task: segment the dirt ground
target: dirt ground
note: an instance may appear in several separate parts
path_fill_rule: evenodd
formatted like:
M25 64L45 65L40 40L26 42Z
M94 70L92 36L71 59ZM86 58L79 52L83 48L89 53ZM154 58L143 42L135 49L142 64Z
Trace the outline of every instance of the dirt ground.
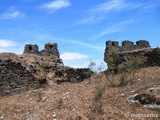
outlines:
M80 83L65 83L59 84L55 83L51 86L47 85L43 85L39 88L30 90L23 93L10 96L6 96L0 99L0 120L60 120L156 120L160 119L160 110L153 110L146 108L142 105L138 103L131 104L127 100L128 97L148 88L155 86L160 88L160 67L148 67L150 68L145 68L135 71L134 78L132 82L124 85L119 85L120 75L112 76L108 76L110 80L116 84L115 87L112 86L104 74L105 73L99 74L93 74L91 78L84 81ZM95 104L95 100L96 90L97 86L102 86L105 88L101 99L101 112L95 112L96 107Z

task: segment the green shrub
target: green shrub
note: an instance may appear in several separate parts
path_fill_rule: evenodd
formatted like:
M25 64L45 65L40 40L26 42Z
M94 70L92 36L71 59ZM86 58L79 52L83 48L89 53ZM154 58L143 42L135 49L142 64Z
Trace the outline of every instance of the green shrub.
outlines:
M155 66L156 65L160 66L160 48L155 48L151 53L150 58L149 59L151 64Z
M130 56L131 65L132 63L131 67L132 69L136 69L140 67L142 63L142 59L138 56L132 56L131 58Z
M124 86L128 84L127 76L126 73L121 73L120 79L119 80L119 84L120 86Z
M112 74L109 75L105 73L105 76L109 83L109 86L116 87L115 80L115 76Z
M58 101L58 105L60 108L63 104L63 99L61 98L60 97Z
M108 68L111 69L109 68L116 67L118 64L118 55L116 50L114 49L112 49L110 54L107 59Z
M94 112L98 113L102 113L103 112L102 108L103 104L102 98L105 91L105 86L100 85L97 87L96 88L94 96Z

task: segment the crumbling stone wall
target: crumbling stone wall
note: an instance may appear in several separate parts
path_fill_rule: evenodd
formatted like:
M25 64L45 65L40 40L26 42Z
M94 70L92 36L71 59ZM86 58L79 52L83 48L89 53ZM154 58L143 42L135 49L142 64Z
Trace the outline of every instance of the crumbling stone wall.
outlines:
M93 72L88 68L74 68L67 66L60 66L55 64L54 66L50 66L49 70L44 70L47 71L46 78L48 84L51 85L56 82L57 83L69 82L74 83L78 83L83 81L89 78Z
M104 61L108 64L112 62L114 63L114 65L110 65L112 66L107 69L110 71L119 72L125 70L130 69L133 64L132 63L131 59L134 58L141 58L139 59L141 63L139 66L142 67L152 66L151 65L149 61L152 59L151 56L152 53L150 52L153 50L149 44L149 42L145 40L140 40L136 42L136 46L132 41L126 40L122 42L122 46L119 46L118 42L116 41L107 41L106 43L106 47L104 55ZM114 50L114 54L113 56L113 52ZM115 58L110 58L113 57ZM116 56L115 54L116 52Z
M39 85L39 81L37 80L36 79L30 71L26 70L26 68L21 65L21 63L14 62L10 60L0 60L0 96L9 95L16 93L20 93L30 89L33 88L38 87Z
M58 47L57 43L47 43L46 45L45 43L45 48L43 50L39 51L39 49L38 45L34 44L27 44L26 43L25 48L23 53L26 54L32 54L43 55L50 56L50 55L54 56L58 58L60 57L58 49Z
M27 44L25 45L24 54L32 54L30 53L38 54L39 50L39 49L38 45L34 44Z
M113 49L117 51L115 52L121 53L119 52L124 52L129 51L142 49L146 48L150 48L151 47L148 41L144 40L142 40L136 41L136 45L134 45L134 43L132 41L126 40L122 42L122 46L119 46L119 45L118 41L114 41L111 40L107 41L106 40L106 45L105 54L106 56L110 54L111 54L111 53Z
M63 82L67 82L76 83L84 81L84 80L89 78L90 77L92 73L89 68L76 68L78 69L74 68L68 67L64 67L61 69L55 69L55 76L59 77L57 78L60 78L55 81L60 83Z

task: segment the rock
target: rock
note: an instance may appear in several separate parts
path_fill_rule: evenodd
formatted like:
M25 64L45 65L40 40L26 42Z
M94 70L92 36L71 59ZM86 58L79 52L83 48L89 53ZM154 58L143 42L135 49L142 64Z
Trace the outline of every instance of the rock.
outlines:
M155 104L160 105L160 98L158 98L153 95L148 94L144 93L143 93L136 95L134 98L134 100L138 100L142 105L151 104Z
M33 76L32 72L31 72L27 70L25 70L27 69L20 64L22 63L13 62L10 60L0 60L0 96L9 95L13 94L14 93L19 93L23 92L32 88L38 87L39 85L39 81Z
M47 78L45 79L49 80L52 80L54 78L55 74L54 72L51 72L47 74Z
M154 88L154 87L150 88L149 88L145 90L143 90L136 94L131 96L127 99L128 102L133 103L138 103L144 106L145 107L153 109L159 109L160 107L160 98L159 94L160 96L159 92L160 88L158 87Z

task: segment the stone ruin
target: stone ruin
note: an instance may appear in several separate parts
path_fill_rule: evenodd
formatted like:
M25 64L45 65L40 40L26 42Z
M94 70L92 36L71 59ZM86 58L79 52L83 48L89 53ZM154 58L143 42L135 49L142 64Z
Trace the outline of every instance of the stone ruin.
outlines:
M44 49L40 51L38 45L30 44L25 45L24 52L25 53L21 55L17 55L13 53L1 53L0 56L0 97L2 97L6 95L11 95L16 93L20 93L30 89L38 88L41 84L48 83L48 85L52 85L52 83L60 83L67 82L76 83L81 82L90 77L92 73L89 68L74 68L66 66L63 63L61 58L60 60L60 57L57 44L55 43L46 43Z
M33 44L29 44L25 45L24 54L35 54L39 56L49 56L51 61L50 61L49 65L46 66L42 69L46 69L44 70L47 71L46 79L49 81L55 80L59 83L66 82L70 82L75 83L83 81L85 79L89 78L91 73L90 69L86 68L79 68L79 69L68 67L63 65L62 59L60 59L60 55L58 49L57 43L46 43L44 49L40 51L39 50L38 45ZM34 68L33 66L32 68ZM33 69L32 71L34 71ZM50 77L47 77L48 76Z
M45 55L50 56L50 55L54 56L58 58L60 57L58 49L58 47L57 43L47 43L46 45L45 43L45 48L43 50L39 51L39 49L38 45L34 44L27 44L26 43L25 48L23 53L26 54L30 54Z
M10 60L0 60L0 97L7 95L11 95L16 93L20 93L30 89L33 88L37 87L39 86L39 82L34 76L31 71L25 69L27 68L23 67L21 63L14 62Z
M134 43L132 41L126 40L122 42L122 46L119 46L119 45L118 41L107 41L106 44L105 55L107 55L111 53L112 49L116 50L118 53L123 52L137 50L146 48L150 48L151 47L148 41L144 40L142 40L136 41L136 45L134 45Z
M63 65L62 59L60 59L60 56L57 43L47 43L46 45L45 43L44 49L40 51L39 52L39 48L37 44L27 44L25 45L23 54L33 54L41 56L47 56L52 57L52 60L54 63Z
M131 63L130 61L131 57L133 57L137 56L143 59L144 57L144 60L147 56L148 60L149 61L144 62L141 66L142 67L150 66L149 59L151 59L151 55L152 54L148 53L152 51L152 49L148 41L144 40L140 40L135 43L137 44L134 44L134 42L127 40L123 41L121 46L120 47L118 41L114 41L108 40L110 41L106 41L106 47L104 55L104 60L107 64L109 61L109 59L111 55L114 52L112 51L116 52L117 56L117 59L116 66L109 67L108 70L109 71L113 71L115 73L116 71L116 73L121 71L125 69L125 70L130 68L131 67ZM149 56L150 54L150 58Z

